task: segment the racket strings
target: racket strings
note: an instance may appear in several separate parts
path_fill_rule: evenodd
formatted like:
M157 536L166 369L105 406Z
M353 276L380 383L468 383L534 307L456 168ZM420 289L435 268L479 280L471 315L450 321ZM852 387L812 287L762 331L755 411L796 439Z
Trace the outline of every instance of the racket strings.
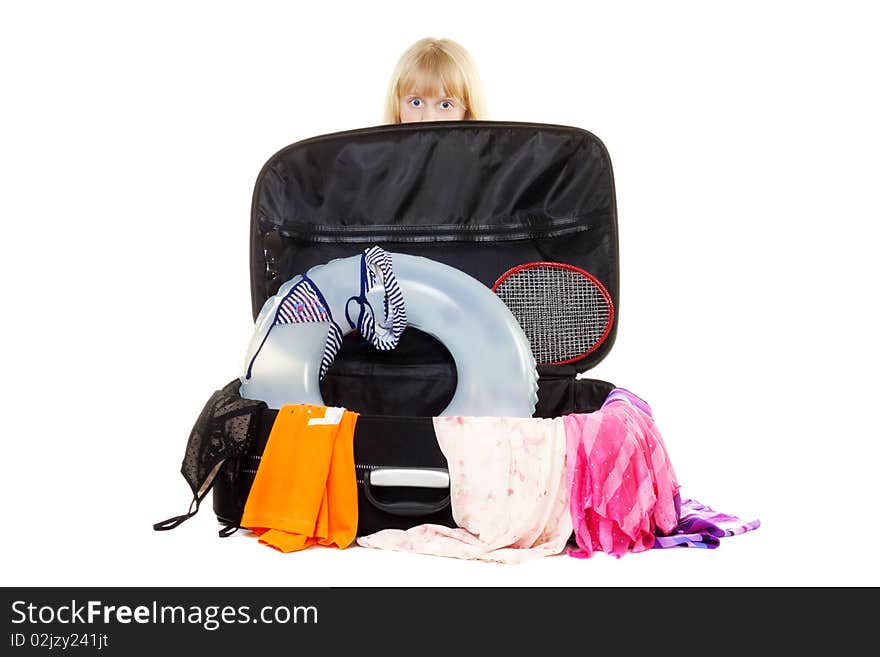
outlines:
M601 285L584 272L568 268L542 264L518 268L495 285L495 292L504 302L518 321L530 342L536 362L543 364L559 363L582 357L597 347L607 337L612 310L608 294Z

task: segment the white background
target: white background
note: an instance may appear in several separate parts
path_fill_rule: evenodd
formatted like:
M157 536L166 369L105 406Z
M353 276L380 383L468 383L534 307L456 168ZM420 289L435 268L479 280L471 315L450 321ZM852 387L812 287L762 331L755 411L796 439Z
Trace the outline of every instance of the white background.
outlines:
M880 585L878 515L877 252L878 192L878 23L864 2L611 3L575 2L449 2L434 3L152 2L12 3L0 16L2 253L2 501L4 528L0 577L3 585L405 585L699 586ZM764 524L755 532L725 539L717 550L657 550L616 559L601 553L586 562L562 556L510 566L355 548L280 554L242 532L221 541L209 501L197 516L171 532L153 532L152 523L185 511L190 491L178 472L189 430L210 393L239 375L252 328L247 244L251 194L259 168L276 150L305 137L378 124L387 81L398 55L417 38L449 36L469 48L484 80L491 119L560 123L590 130L606 144L614 166L620 227L621 301L616 348L590 374L632 389L650 402L687 497Z

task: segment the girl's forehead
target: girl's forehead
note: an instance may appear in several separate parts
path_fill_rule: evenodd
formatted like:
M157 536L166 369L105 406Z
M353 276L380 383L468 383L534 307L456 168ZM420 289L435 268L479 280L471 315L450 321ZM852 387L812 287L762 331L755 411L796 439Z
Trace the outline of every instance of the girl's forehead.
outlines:
M455 92L447 89L442 78L427 71L417 69L401 79L400 90L403 95L413 95L437 97L456 97Z
M452 98L453 94L448 94L445 90L441 88L425 91L420 88L412 88L403 95L408 96L435 97L438 98Z

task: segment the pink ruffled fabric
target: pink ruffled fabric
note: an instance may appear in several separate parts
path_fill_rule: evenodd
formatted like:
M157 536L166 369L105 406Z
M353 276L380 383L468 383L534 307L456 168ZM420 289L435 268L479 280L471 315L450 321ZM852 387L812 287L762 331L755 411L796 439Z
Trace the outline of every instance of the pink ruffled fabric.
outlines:
M621 399L591 413L567 415L563 417L567 442L566 475L570 498L570 511L578 549L569 549L570 556L586 558L598 550L621 558L625 553L646 551L654 546L656 532L667 535L677 527L677 518L674 499L679 490L679 485L661 435L650 416L631 402Z

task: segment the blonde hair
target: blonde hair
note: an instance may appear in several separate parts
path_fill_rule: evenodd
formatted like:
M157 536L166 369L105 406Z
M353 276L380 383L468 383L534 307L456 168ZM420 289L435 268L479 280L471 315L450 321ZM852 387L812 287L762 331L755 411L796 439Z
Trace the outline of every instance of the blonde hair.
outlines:
M400 123L400 98L411 93L430 95L439 95L444 92L462 103L466 110L464 118L474 120L484 119L486 115L482 86L474 62L466 49L452 40L427 37L416 42L403 53L397 63L388 88L383 119L385 123Z

